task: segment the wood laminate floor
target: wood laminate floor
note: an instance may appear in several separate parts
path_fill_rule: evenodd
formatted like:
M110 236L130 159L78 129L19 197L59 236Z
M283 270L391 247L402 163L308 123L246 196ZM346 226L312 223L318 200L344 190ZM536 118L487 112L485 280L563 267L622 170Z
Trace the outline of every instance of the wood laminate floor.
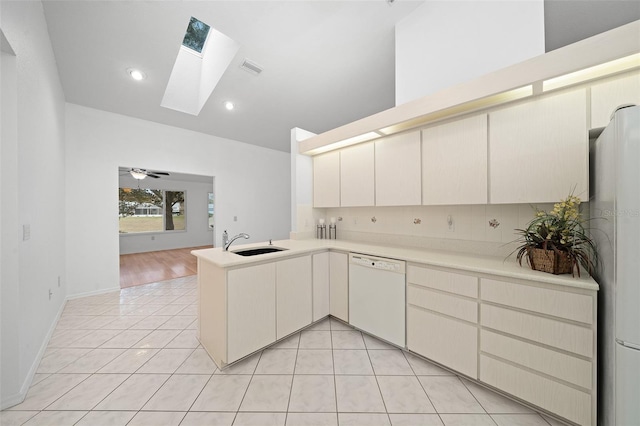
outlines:
M168 250L120 255L120 287L125 288L150 283L168 280L197 274L197 258L190 253L192 250L210 248L212 246L202 246Z

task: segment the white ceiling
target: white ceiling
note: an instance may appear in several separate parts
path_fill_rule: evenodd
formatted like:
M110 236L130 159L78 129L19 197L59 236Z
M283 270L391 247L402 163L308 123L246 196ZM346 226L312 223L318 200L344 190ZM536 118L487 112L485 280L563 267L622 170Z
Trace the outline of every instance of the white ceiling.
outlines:
M424 1L397 0L390 6L386 0L334 1L190 1L118 1L44 0L44 10L65 95L68 102L184 128L288 152L290 148L290 128L297 127L320 133L394 106L395 86L394 25ZM198 117L163 108L160 104L188 22L192 15L240 43L241 48ZM257 77L238 68L245 57L260 64L265 70ZM132 66L147 73L147 79L139 83L132 80L125 71ZM226 111L222 103L229 99L237 105L234 111Z

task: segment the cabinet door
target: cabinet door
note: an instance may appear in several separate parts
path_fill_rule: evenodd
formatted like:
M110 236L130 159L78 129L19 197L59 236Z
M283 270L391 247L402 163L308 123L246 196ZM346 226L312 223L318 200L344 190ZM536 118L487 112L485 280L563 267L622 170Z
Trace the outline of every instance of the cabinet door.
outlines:
M340 196L341 206L374 206L374 142L369 142L340 150Z
M487 204L487 115L483 114L461 120L429 128L422 131L422 191L423 205Z
M329 278L329 252L325 252L312 255L313 269L313 315L312 320L316 321L330 314L330 301Z
M390 206L421 205L421 170L420 157L421 149L419 132L412 132L377 140L375 144L375 200L377 206Z
M227 279L228 305L228 356L227 363L233 362L259 349L272 343L276 340L276 289L275 284L276 272L274 263L243 268L229 271Z
M345 253L330 252L330 311L331 315L346 322L349 320L348 313L348 255Z
M477 378L477 333L477 327L467 323L449 318L414 306L409 305L407 311L407 345L408 349L473 378Z
M640 72L636 71L633 74L596 84L591 87L591 128L598 128L608 125L612 112L620 105L629 103L640 104Z
M335 151L313 157L313 201L314 207L340 207L340 153Z
M312 283L311 256L305 256L281 261L276 263L276 279L277 321L276 325L277 333L277 339L284 337L310 324L312 319Z
M490 113L489 134L489 175L490 203L530 203L555 202L567 196L570 192L584 200L588 200L588 136L586 118L586 89L581 89L531 101Z

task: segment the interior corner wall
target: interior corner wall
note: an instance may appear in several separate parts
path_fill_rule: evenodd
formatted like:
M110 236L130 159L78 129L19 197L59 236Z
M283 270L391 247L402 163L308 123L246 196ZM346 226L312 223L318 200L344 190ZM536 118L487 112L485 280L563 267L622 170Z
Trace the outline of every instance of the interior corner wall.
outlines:
M2 156L0 156L2 175L2 320L2 327L6 321L15 327L11 345L6 346L3 328L0 379L0 403L2 408L21 402L24 397L65 300L65 135L65 100L58 74L41 1L6 1L0 2L0 28L15 54L15 131L12 138L5 139L4 114L3 110ZM23 238L23 225L30 229L29 238ZM3 104L10 95L3 90L2 98ZM5 157L8 147L11 154ZM5 306L12 307L5 312Z
M315 135L314 133L298 128L291 129L291 238L305 238L314 236L312 226L314 222L313 217L313 160L310 156L299 154L298 145L300 141L307 139Z
M67 143L66 150L67 257L68 291L70 296L89 295L119 288L118 167L139 165L148 169L209 176L215 177L216 215L215 242L220 245L222 231L226 229L231 236L244 231L252 236L248 242L256 242L288 238L290 225L290 154L183 129L67 103L66 108Z
M505 67L545 53L543 0L512 1L508 0L466 1L440 1L427 0L424 4L396 25L396 106Z

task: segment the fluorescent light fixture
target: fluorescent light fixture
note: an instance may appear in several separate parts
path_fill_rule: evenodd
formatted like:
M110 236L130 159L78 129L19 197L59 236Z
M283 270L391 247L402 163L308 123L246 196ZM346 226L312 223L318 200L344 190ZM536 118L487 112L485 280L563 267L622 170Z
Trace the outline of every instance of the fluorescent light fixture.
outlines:
M353 145L375 139L383 135L378 132L373 131L367 133L356 136L314 149L307 152L304 154L311 155L315 155L323 153Z
M139 70L131 68L127 69L127 72L134 80L139 81L146 79L146 74L143 72Z
M479 99L421 116L390 126L377 130L384 135L389 135L397 133L422 126L438 120L459 115L481 109L499 105L511 101L527 97L533 95L533 85L525 86Z
M234 109L235 107L235 106L232 101L227 101L225 102L224 103L224 107L228 110L230 111Z
M632 55L574 72L543 81L543 91L548 91L602 77L640 67L640 53Z
M142 180L146 178L147 176L146 174L136 169L132 169L130 172L131 176L138 180Z

